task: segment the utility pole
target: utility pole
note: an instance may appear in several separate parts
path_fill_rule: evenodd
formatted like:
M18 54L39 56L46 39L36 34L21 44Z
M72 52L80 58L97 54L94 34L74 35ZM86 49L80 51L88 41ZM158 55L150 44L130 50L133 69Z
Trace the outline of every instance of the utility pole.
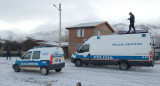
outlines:
M61 3L60 2L59 7L58 9L57 7L54 3L53 6L56 7L59 11L59 47L61 47L61 9L62 11L61 7Z

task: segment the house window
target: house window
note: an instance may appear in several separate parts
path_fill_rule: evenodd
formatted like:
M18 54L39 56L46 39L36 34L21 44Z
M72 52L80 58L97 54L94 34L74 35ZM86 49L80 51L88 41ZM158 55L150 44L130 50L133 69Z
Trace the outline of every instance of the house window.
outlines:
M84 37L84 29L78 29L77 32L77 37Z
M99 28L98 32L98 36L102 35L101 34L101 30Z

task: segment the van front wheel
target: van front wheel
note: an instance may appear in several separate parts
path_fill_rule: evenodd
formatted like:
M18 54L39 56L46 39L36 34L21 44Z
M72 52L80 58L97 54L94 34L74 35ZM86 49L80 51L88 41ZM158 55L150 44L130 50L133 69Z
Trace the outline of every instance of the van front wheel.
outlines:
M49 70L45 67L41 67L40 71L42 75L47 75L49 72Z
M20 72L20 69L18 65L14 65L13 68L15 72Z
M82 65L82 61L80 60L76 60L75 63L76 68L77 67L81 67Z
M122 70L128 70L129 66L128 63L124 62L121 62L119 65L119 69Z

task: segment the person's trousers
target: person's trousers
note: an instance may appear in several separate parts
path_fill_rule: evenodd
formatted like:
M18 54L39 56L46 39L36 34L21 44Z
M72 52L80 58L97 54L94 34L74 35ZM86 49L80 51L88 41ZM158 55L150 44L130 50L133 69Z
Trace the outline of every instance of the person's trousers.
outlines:
M133 28L134 32L135 33L136 33L134 25L135 24L130 22L129 29L128 33L130 33L131 28Z
M10 54L9 56L8 54L6 60L10 59L11 60Z

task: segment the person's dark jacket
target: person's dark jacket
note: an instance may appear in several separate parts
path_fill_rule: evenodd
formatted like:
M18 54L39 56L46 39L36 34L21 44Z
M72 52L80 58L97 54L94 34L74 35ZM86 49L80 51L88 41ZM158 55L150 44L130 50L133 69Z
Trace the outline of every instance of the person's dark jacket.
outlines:
M8 48L7 53L8 54L10 54L10 50Z
M133 14L131 14L130 17L130 23L135 23L135 18Z

